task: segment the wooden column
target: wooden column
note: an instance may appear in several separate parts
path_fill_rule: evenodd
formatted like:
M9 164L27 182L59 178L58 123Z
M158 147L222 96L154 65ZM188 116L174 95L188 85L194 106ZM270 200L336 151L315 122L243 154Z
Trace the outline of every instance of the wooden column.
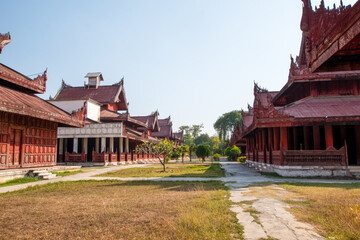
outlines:
M262 135L262 151L265 152L266 146L266 133L267 129L262 129L261 133ZM265 158L265 155L264 156Z
M303 128L304 134L304 149L306 150L310 150L310 128L308 126L304 126Z
M106 152L106 139L107 138L103 137L101 139L101 153L104 152Z
M74 138L73 141L73 151L74 153L78 153L78 138Z
M100 144L100 139L98 138L96 138L95 141L95 151L96 153L100 153L100 145L99 142Z
M64 142L62 138L59 138L59 154L62 154L60 155L64 154L63 142Z
M357 165L360 165L360 125L355 125L355 131L356 145L356 149L357 161Z
M110 152L113 153L114 153L114 137L110 137L110 142L109 140L110 148Z
M274 129L273 127L274 143L274 150L278 151L280 148L279 149L280 143L280 128L276 127Z
M274 148L273 143L273 128L268 128L268 148L269 150Z
M287 132L287 128L285 127L280 127L280 140L282 147L284 147L287 151L288 149L288 145Z
M325 134L326 148L331 147L335 146L334 145L333 140L333 130L332 125L325 125Z
M125 141L125 145L126 153L129 153L129 138L126 138Z
M88 138L83 138L83 145L82 149L85 154L88 154Z
M319 126L313 126L313 132L314 146L314 150L320 150L321 146L320 137L320 131Z
M292 127L293 135L293 140L294 150L299 150L298 145L298 140L297 131L296 127Z
M124 151L123 143L123 139L121 136L119 140L119 145L120 153L123 153Z

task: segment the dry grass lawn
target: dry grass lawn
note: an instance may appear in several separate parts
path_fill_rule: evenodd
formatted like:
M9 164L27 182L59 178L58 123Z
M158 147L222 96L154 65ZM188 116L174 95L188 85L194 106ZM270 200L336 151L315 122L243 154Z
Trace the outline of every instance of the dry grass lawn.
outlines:
M0 195L0 206L1 210L0 219L0 239L237 239L239 232L236 217L229 209L231 202L227 199L228 193L221 182L132 182L110 181L81 181L79 182L58 182Z
M291 206L291 211L298 220L310 223L316 227L320 234L330 239L343 240L356 239L360 239L360 184L323 184L301 183L292 184L288 183L278 185L286 190L280 190L277 186L273 185L264 184L264 186L252 187L249 195L260 197L269 197L278 199L283 201Z
M167 172L163 172L163 168L161 164L151 165L149 167L137 168L131 168L114 171L109 172L104 174L98 175L96 176L103 177L195 177L212 178L225 177L225 172L221 168L219 163L205 164L188 164L176 163L174 164L167 164L166 171Z

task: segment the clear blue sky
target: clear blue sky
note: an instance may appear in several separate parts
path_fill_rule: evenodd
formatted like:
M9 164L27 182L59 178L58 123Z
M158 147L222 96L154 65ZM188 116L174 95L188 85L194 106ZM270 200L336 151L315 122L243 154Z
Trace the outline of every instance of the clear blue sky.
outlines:
M158 108L161 118L172 117L175 131L182 125L204 124L206 133L215 134L213 124L219 116L228 111L244 109L253 101L253 81L270 90L278 90L286 83L290 61L290 54L298 55L301 33L299 26L302 12L302 2L298 0L253 1L233 0L107 0L100 1L78 0L74 1L16 0L3 0L1 4L0 33L11 32L12 43L6 46L0 57L0 62L27 75L41 72L48 68L47 93L41 96L46 99L51 95L55 95L61 84L61 79L74 86L84 85L86 72L103 72L104 84L113 84L125 76L125 88L131 115L147 115ZM341 2L325 0L326 6ZM344 4L354 4L356 0L343 0ZM312 1L313 6L318 5L320 0Z

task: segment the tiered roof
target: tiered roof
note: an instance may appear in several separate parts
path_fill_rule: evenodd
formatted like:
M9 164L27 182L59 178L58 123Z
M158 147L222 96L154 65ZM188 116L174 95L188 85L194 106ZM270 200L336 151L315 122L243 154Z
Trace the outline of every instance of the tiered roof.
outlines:
M111 104L116 103L120 109L117 110L128 110L128 103L127 103L124 89L123 84L123 80L115 84L106 86L100 86L97 88L90 88L86 86L82 87L73 87L67 84L63 81L60 89L55 96L53 100L66 100L87 99L92 99L100 103L105 104Z
M0 63L0 77L1 81L0 90L0 111L5 112L18 114L60 123L61 125L68 126L83 127L86 112L86 108L84 107L79 110L72 113L73 114L68 114L60 109L34 95L34 93L45 93L47 77L46 75L46 70L43 75L39 76L34 79L31 79L20 73ZM0 35L0 50L11 40L10 35Z

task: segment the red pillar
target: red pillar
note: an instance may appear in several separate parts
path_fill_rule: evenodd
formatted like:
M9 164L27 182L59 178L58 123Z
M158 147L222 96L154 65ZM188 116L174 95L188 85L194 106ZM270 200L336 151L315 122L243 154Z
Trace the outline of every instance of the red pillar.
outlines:
M313 126L313 132L314 146L314 150L320 150L321 146L320 139L320 131L319 126Z
M334 145L333 142L333 130L332 125L325 125L325 136L326 144L326 148L331 147L335 146Z
M278 127L274 127L276 128L273 128L274 142L274 150L278 151L280 149L279 147L280 143L279 145L280 141L280 129Z
M284 147L287 151L288 149L288 145L287 132L287 128L285 127L280 127L280 140L282 147Z
M355 128L356 145L357 163L357 165L360 165L360 125L356 125Z
M310 150L310 130L308 126L304 126L303 128L304 132L304 149L306 150Z
M294 150L298 150L299 149L298 146L298 140L297 131L296 127L292 127L293 133L293 138Z
M268 128L268 148L269 150L274 148L273 145L273 128Z
M262 135L262 151L265 152L264 150L266 147L266 130L268 129L262 129L261 133Z

